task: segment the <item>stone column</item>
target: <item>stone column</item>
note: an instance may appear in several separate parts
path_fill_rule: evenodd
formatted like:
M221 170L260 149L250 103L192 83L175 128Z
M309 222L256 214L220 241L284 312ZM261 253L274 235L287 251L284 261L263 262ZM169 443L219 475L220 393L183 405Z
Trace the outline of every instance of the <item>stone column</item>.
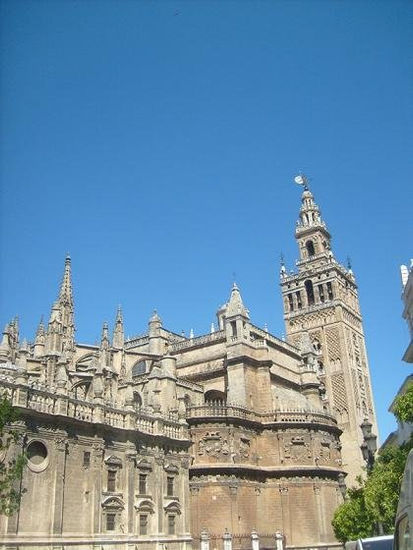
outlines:
M313 487L315 502L315 506L317 513L318 520L318 524L319 528L318 529L319 533L318 540L323 543L326 539L326 531L325 516L322 504L321 491L321 484L314 484Z
M162 456L158 455L155 459L154 466L154 475L157 481L155 487L156 492L154 498L157 507L158 521L157 533L160 534L164 533L164 512L163 505L165 486L165 479L166 475L165 471L163 467L164 461Z
M135 461L136 453L133 449L126 451L126 456L127 460L126 463L127 472L126 470L127 482L126 502L127 504L127 531L130 535L135 532L134 521L134 511L135 477Z
M275 544L276 550L283 550L284 548L284 537L282 533L278 529L275 534Z
M283 524L283 532L286 533L290 544L293 544L292 537L292 533L290 523L290 511L289 506L288 487L284 485L280 487L281 501L282 516ZM283 550L278 548L277 548L277 550Z
M201 532L200 537L201 543L200 550L209 550L210 544L210 537L206 529L203 529Z
M98 441L92 445L92 454L91 459L92 461L91 466L93 470L93 478L94 480L93 485L94 489L93 494L93 534L98 534L102 531L101 519L102 515L101 508L102 486L103 477L107 474L103 466L104 445L103 441Z
M223 550L232 550L232 534L228 532L227 528L223 536Z
M259 550L259 537L257 532L254 528L251 532L251 540L252 550Z
M56 456L55 465L54 504L53 517L53 534L63 534L64 503L65 479L66 475L66 459L68 451L68 443L64 435L55 440L55 452Z

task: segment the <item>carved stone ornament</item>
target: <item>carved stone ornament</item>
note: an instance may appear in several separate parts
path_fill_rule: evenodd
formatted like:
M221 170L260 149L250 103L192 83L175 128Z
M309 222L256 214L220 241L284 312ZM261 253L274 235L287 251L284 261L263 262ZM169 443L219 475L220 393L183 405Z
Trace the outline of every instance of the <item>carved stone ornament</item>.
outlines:
M284 447L284 459L290 459L297 462L302 461L306 461L312 457L311 447L310 446L303 436L295 436L285 442Z
M250 443L251 443L249 439L241 437L239 445L239 453L240 457L245 458L249 458L250 452Z
M164 468L164 470L168 473L175 474L179 473L179 469L176 464L170 463L165 463Z
M55 442L56 450L63 452L67 449L68 440L64 437L60 437L56 439L55 438Z
M124 509L124 504L123 500L119 497L115 496L111 496L104 499L101 504L103 509L107 510L120 511Z
M141 458L136 460L136 467L141 470L152 470L152 464L145 458Z
M135 502L134 506L137 512L143 512L153 514L155 510L154 504L152 500L149 498L140 498Z
M207 432L202 439L199 440L198 447L198 455L202 456L203 455L211 456L217 458L222 455L227 456L230 452L230 447L227 440L223 438L219 432Z
M104 460L104 461L107 466L109 466L117 468L122 468L122 460L116 456L115 455L111 455Z

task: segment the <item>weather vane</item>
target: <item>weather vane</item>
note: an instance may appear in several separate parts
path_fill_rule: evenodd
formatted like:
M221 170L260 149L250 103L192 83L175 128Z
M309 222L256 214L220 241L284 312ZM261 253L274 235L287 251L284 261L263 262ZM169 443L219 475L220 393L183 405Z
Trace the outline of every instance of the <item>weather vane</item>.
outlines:
M308 190L309 189L308 184L308 179L305 175L300 173L300 174L295 177L294 180L297 184L304 187L304 190Z

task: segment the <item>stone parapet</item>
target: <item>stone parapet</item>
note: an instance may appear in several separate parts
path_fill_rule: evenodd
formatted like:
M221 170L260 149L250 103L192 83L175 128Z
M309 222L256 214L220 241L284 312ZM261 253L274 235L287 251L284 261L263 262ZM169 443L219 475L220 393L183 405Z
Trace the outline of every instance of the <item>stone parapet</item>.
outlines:
M179 342L174 343L170 346L169 351L171 353L175 353L179 352L183 350L188 350L189 348L207 345L210 343L214 343L218 342L225 341L226 337L224 330L220 330L215 332L186 340Z
M208 404L204 405L188 407L187 414L187 420L206 418L204 419L223 418L240 419L263 424L284 423L304 423L319 424L326 426L337 427L337 423L335 419L332 415L320 411L296 410L276 410L265 413L259 413L234 404L212 405Z
M150 435L163 436L173 439L185 440L189 438L187 426L179 420L176 414L162 415L145 408L131 411L120 409L103 404L102 405L87 401L83 401L43 389L37 389L20 384L16 384L3 378L0 382L0 387L11 400L13 404L23 410L27 409L50 415L65 416L79 421L103 424L115 428L129 430L136 430Z

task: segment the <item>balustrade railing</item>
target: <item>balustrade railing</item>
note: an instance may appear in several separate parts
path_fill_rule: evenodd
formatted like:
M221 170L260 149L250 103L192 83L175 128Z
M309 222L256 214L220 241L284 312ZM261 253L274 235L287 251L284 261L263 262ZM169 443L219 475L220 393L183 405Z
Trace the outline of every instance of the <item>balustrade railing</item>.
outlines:
M149 343L149 336L144 334L142 335L138 335L134 336L126 341L125 341L124 345L125 349L129 349L134 347L138 345L143 345Z
M188 438L187 428L181 424L181 420L175 410L165 414L154 413L153 409L141 408L134 410L126 410L77 399L24 385L20 385L1 379L0 384L0 393L11 399L12 403L20 407L25 408L52 415L63 415L86 422L100 422L121 429L135 429L149 434L160 435L176 439Z
M170 346L169 351L172 352L177 352L181 350L210 343L212 342L223 341L225 340L225 330L221 330L209 334L196 337L179 342L174 343Z
M285 341L278 338L264 330L254 325L251 325L251 332L256 334L261 337L262 340L266 340L291 351L297 353L298 351L296 347L292 345Z
M45 392L35 392L31 391L28 394L27 404L29 408L33 409L39 412L42 412L50 414L54 414L55 408L56 397Z
M203 391L204 389L202 385L185 379L184 378L181 378L177 379L177 386L184 387L193 390Z
M216 417L223 417L238 418L263 423L281 422L306 423L318 423L336 426L336 421L333 416L323 412L302 409L280 410L276 410L264 413L255 412L238 405L221 403L211 403L198 406L192 406L187 409L187 418Z

